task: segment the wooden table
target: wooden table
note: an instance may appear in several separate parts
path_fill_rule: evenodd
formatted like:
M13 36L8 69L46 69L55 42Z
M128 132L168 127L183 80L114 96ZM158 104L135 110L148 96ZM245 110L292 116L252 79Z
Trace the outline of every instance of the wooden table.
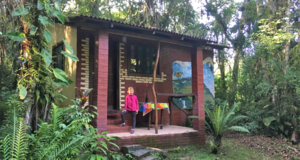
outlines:
M150 127L155 126L155 124L151 124L152 120L152 111L154 111L155 110L154 105L154 103L150 102L147 103L143 102L141 103L139 103L139 111L143 112L143 116L147 115L149 112L148 126L148 130L150 130ZM162 129L163 129L163 114L164 110L168 110L169 112L169 104L167 103L158 103L157 105L157 109L160 110L161 110L161 117L160 124L157 125Z

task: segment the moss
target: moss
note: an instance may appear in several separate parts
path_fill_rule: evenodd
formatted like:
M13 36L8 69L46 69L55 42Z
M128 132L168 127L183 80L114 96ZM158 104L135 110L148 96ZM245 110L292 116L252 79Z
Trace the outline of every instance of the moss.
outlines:
M155 138L153 137L151 138L150 139L149 145L150 144L151 146L158 147L156 145Z

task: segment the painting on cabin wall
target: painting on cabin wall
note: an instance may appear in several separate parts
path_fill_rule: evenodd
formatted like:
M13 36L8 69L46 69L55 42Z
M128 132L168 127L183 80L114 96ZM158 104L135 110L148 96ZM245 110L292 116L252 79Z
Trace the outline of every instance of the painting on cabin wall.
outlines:
M173 74L172 75L172 79L173 93L178 94L188 94L192 93L192 71L191 62L174 61L172 65ZM177 105L178 106L182 108L192 108L192 97L187 97L183 98L175 98L174 101Z
M204 96L205 102L209 101L213 102L214 97L215 95L214 80L214 76L213 61L211 57L207 57L203 62L203 70L204 86L204 90L205 94Z

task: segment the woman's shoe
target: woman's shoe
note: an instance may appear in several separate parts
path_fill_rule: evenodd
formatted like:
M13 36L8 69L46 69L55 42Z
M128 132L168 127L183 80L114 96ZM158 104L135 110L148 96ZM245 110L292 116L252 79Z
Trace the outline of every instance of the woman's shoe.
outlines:
M131 129L130 133L133 134L134 134L134 129Z

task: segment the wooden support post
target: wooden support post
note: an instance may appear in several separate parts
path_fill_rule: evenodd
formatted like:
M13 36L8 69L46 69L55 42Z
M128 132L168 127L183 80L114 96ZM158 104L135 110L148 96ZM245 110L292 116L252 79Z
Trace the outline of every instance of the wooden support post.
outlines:
M157 70L158 63L159 59L160 51L160 40L158 43L158 48L156 58L156 60L153 72L152 88L152 90L154 99L155 111L155 134L158 134L158 118L157 103L157 98L155 88L155 81Z

